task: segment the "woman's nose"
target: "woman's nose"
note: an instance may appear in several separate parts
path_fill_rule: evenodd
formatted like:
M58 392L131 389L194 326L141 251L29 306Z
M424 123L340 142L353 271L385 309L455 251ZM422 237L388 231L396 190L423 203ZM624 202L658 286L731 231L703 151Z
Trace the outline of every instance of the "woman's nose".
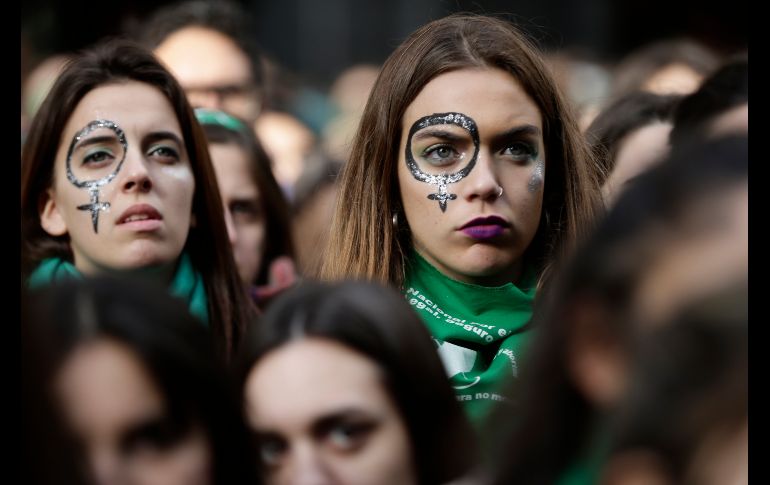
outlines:
M126 175L123 181L123 190L129 192L137 191L140 192L147 192L151 190L153 185L149 172L145 163L139 156L129 156L123 165L122 170L126 171Z
M320 451L316 447L311 444L306 444L293 447L287 469L286 480L281 482L285 485L332 485L333 481L321 455Z
M486 150L480 149L476 163L466 177L466 182L463 191L463 195L467 201L472 201L478 199L487 201L497 199L501 194L501 188L493 159L490 153Z

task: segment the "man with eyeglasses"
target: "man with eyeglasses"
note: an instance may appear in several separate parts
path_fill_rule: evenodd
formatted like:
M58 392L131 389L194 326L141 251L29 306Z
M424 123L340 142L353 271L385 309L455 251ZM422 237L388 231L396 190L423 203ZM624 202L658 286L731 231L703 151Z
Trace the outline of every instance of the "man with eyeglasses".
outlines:
M248 32L248 15L238 4L227 2L208 2L193 0L161 9L150 18L140 35L142 40L168 68L181 84L193 106L224 111L241 118L252 126L262 110L264 93L263 70L259 51Z

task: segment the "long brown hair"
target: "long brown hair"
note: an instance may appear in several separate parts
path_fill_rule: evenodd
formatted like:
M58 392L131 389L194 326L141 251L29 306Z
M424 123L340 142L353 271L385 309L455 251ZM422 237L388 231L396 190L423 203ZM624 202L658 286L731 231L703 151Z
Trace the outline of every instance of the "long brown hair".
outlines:
M53 182L54 164L63 129L79 103L89 91L106 84L136 81L156 87L169 101L179 121L195 182L192 210L196 217L196 228L191 228L185 246L195 268L202 274L207 294L209 321L220 351L226 356L234 349L253 310L240 282L227 240L219 193L205 138L182 89L174 78L147 50L123 39L111 39L83 52L68 63L53 86L33 121L22 152L21 208L22 212L22 278L26 278L44 258L58 257L72 262L73 258L68 235L53 237L42 229L39 212L41 197Z
M371 92L352 146L351 157L344 169L329 242L320 275L322 279L362 278L400 286L403 282L405 257L412 244L409 230L392 226L391 215L400 213L400 192L396 177L396 167L404 112L426 84L440 74L461 69L485 67L501 69L513 75L538 107L543 119L543 134L547 163L543 209L539 229L525 255L537 268L542 280L548 267L562 249L570 248L592 227L600 202L593 159L579 130L574 114L535 47L510 23L493 17L465 14L455 14L426 24L408 37L386 61Z
M414 467L419 485L437 485L461 478L477 461L476 439L470 424L448 381L427 329L402 296L392 288L365 282L328 283L306 282L284 293L274 300L256 325L250 327L235 365L237 380L242 394L250 373L268 353L299 339L318 338L338 343L364 357L380 369L383 387L396 408L409 436Z

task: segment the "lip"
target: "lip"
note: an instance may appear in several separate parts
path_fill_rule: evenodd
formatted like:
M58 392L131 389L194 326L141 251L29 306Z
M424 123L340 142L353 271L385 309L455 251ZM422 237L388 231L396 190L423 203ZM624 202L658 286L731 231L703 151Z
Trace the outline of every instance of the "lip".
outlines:
M156 229L162 224L163 217L152 205L146 204L135 204L123 212L117 220L116 225L123 227L140 231L148 231ZM136 215L145 215L146 219L130 221L126 223L126 219Z
M478 240L482 240L494 238L503 234L512 225L506 220L499 216L492 215L492 216L473 218L458 229L469 237Z

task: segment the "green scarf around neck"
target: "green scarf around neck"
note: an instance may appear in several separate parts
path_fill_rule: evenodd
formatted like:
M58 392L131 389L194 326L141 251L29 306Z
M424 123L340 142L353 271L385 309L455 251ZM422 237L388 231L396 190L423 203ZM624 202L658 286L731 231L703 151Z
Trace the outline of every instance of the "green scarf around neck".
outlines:
M506 400L500 393L511 379L518 375L519 364L531 338L531 332L525 328L531 318L536 285L536 276L533 271L525 274L520 288L511 283L496 287L487 287L460 282L444 275L414 251L408 263L404 287L406 299L425 323L432 336L457 397L464 405L473 423L479 427L496 402Z
M204 283L201 275L194 269L189 255L182 253L178 263L176 271L169 287L169 293L185 301L191 314L208 326L208 318L207 297ZM30 276L28 286L32 289L71 279L80 279L84 277L73 264L60 258L47 258L40 263Z

